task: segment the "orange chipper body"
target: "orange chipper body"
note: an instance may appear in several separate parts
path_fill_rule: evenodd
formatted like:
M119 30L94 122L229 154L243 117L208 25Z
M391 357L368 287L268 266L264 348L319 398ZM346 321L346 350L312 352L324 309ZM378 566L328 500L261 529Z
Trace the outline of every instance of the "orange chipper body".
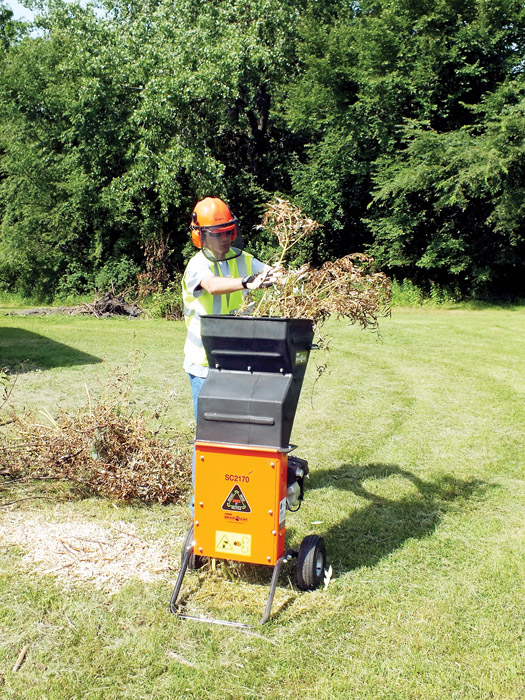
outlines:
M285 523L288 455L270 448L266 448L196 442L194 538L194 550L196 555L274 566L285 550Z

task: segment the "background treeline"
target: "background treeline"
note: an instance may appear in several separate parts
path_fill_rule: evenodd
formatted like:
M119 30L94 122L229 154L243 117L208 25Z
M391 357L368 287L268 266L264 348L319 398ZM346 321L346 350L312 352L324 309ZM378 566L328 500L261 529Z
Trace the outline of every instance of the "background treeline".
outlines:
M525 7L522 0L147 0L119 0L86 7L57 0L41 0L34 27L13 21L10 11L0 3L0 289L46 298L132 284L142 271L164 283L192 252L188 240L189 215L197 199L212 193L228 199L259 254L266 252L264 234L250 231L260 220L263 205L276 193L289 196L324 227L300 254L317 262L355 251L369 251L389 274L425 286L439 285L462 295L522 295L525 271Z

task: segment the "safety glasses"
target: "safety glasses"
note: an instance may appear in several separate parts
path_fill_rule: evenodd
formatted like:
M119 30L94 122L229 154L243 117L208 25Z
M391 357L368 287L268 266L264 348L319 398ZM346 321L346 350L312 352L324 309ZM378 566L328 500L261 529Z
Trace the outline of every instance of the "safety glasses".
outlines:
M235 217L233 220L225 223L207 227L202 227L201 231L211 238L219 239L223 235L230 237L235 237L237 233L237 220Z
M235 230L234 228L230 228L222 231L212 231L208 229L203 229L204 233L211 238L216 239L220 238L221 236L225 236L230 237L234 234Z

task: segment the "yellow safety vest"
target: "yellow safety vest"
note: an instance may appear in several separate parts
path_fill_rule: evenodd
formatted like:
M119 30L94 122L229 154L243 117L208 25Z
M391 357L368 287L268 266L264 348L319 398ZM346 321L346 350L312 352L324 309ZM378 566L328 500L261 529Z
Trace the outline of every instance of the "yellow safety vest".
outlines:
M187 333L184 351L186 358L193 364L207 367L208 363L201 337L201 326L200 319L202 315L215 314L231 314L241 306L243 299L243 294L241 290L228 294L212 295L204 289L198 298L190 293L187 286L185 273L182 282L185 321L187 329ZM228 278L242 278L252 274L252 266L253 256L243 251L238 257L228 260L229 272ZM210 273L215 276L223 277L221 268L217 261L210 260L204 256L207 262ZM203 255L201 250L197 255ZM236 253L236 249L231 249Z

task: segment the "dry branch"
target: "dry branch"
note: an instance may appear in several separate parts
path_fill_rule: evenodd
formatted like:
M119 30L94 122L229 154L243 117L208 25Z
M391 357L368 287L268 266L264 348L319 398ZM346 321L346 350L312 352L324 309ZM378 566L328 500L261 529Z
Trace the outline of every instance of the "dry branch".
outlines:
M14 665L12 671L13 673L17 672L20 668L26 656L29 647L26 644L20 651L17 660Z
M312 319L318 332L325 320L333 314L375 331L378 326L378 317L388 315L390 311L391 293L391 282L384 273L375 271L373 257L360 253L351 254L337 260L327 262L318 269L308 263L297 269L285 270L282 266L290 250L300 241L312 235L321 225L304 215L299 208L286 200L275 198L267 207L261 226L277 238L280 249L274 260L270 262L278 270L278 281L275 286L266 290L255 304L252 299L248 299L239 312L244 313L248 308L253 315L260 316L300 317Z
M58 311L61 313L66 313L70 315L93 315L97 317L105 317L117 315L121 315L133 317L137 317L143 312L136 303L127 301L125 292L120 294L115 294L112 290L90 303L84 303L74 307L59 307Z
M187 494L191 466L191 449L186 435L174 435L169 439L161 439L148 428L144 415L123 411L117 407L100 404L87 411L78 411L73 417L63 411L49 426L38 423L30 412L19 415L13 412L10 434L0 445L0 460L13 476L50 477L69 480L89 488L99 494L119 500L138 499L162 503L179 501Z

